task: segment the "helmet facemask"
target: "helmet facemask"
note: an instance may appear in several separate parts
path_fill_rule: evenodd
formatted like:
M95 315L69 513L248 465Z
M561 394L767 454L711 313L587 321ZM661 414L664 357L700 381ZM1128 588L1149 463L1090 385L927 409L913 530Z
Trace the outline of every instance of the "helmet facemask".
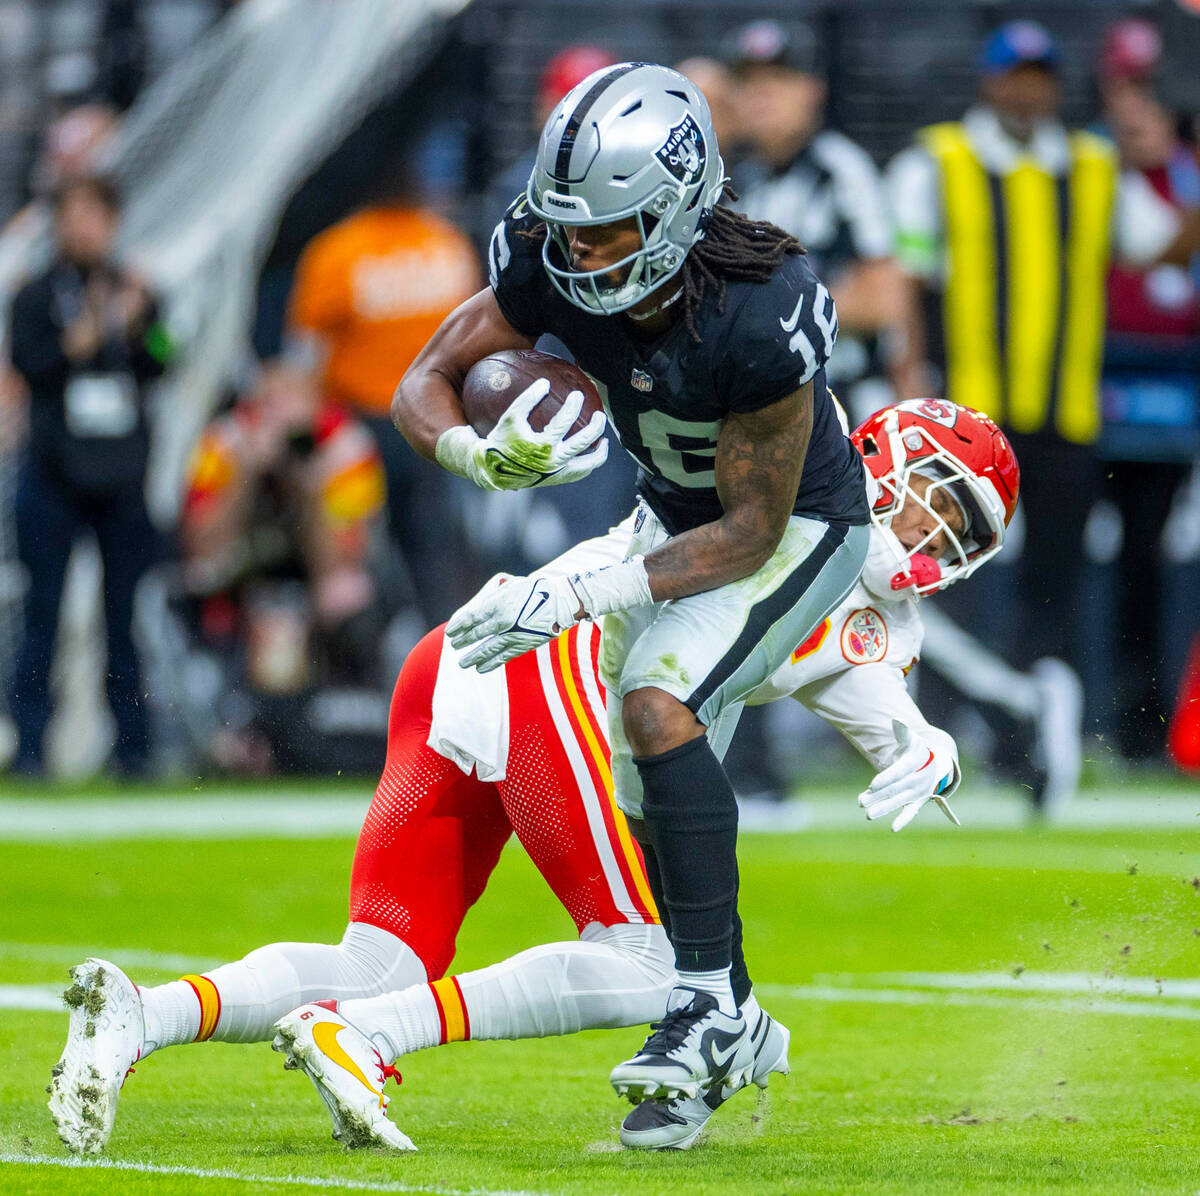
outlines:
M937 559L941 572L937 581L914 587L917 594L933 593L969 576L1002 548L1005 527L1003 506L990 488L926 430L916 425L899 430L894 421L887 432L893 461L904 464L877 478L880 488L893 499L886 507L872 510L872 523L889 531L896 515L910 502L921 508L932 519L933 527L914 548L899 546L904 566L913 554L925 553L940 533L945 545ZM940 491L963 516L963 530L957 533L934 503ZM928 481L921 494L911 482L915 475Z
M633 307L676 274L682 265L684 256L663 234L684 196L666 186L654 199L649 210L635 209L622 215L596 220L565 223L551 219L546 220L548 234L543 246L543 264L555 288L572 303L594 314L613 315ZM628 218L635 219L641 246L615 263L591 270L573 269L570 236L573 228L612 224Z

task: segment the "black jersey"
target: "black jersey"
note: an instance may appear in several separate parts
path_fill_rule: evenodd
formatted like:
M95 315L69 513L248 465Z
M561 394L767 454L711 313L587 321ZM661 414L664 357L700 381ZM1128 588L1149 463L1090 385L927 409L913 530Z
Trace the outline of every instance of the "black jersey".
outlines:
M786 256L766 283L728 282L723 314L709 301L696 314L697 344L679 319L659 340L646 344L634 336L624 317L594 315L575 306L556 290L542 265L542 240L529 235L538 223L519 199L495 230L489 252L490 282L503 315L514 328L533 339L548 332L561 340L595 382L616 435L640 467L638 490L672 535L718 519L724 514L715 486L715 457L719 432L726 415L760 410L813 380L813 428L793 512L829 521L865 525L869 517L862 461L843 431L825 381L824 366L837 332L833 302L802 256Z

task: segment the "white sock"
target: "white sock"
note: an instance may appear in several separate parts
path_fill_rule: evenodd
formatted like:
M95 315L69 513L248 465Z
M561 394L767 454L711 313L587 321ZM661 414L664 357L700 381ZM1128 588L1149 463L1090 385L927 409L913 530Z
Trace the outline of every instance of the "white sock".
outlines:
M752 991L739 1008L751 1032L753 1032L763 1011Z
M716 999L721 1012L735 1017L739 1014L737 1004L734 999L731 984L731 967L727 966L721 969L699 972L686 972L681 969L678 973L678 982L668 1001L668 1011L685 1005L692 999L686 990L697 990L708 994Z
M162 985L139 989L142 1001L145 1026L143 1044L140 1057L144 1058L153 1051L160 1048L194 1041L199 1033L201 1021L201 1006L195 991L187 981L177 980Z
M370 1039L385 1060L391 1061L414 1051L438 1045L443 1041L438 1003L429 984L416 984L398 992L387 993L380 996L340 1002L338 1008L340 1014Z
M569 1034L582 1030L644 1024L660 1014L666 994L675 982L673 954L664 931L659 925L623 924L606 928L594 922L585 928L577 942L554 943L533 948L491 967L457 977L470 1019L470 1036L475 1039L511 1039Z
M658 1015L674 978L671 948L661 927L637 924L606 927L595 924L586 927L579 940L534 947L496 965L371 999L341 1003L339 1012L373 1041L383 1056L392 1058L426 1047L467 1039L511 1039L566 1034L585 1029L643 1024Z
M425 980L425 966L404 942L388 932L365 923L351 923L340 944L280 943L259 948L239 961L221 966L210 972L142 991L146 1028L143 1056L160 1047L194 1041L252 1042L269 1040L274 1022L297 1006L321 999L339 1000L374 995Z

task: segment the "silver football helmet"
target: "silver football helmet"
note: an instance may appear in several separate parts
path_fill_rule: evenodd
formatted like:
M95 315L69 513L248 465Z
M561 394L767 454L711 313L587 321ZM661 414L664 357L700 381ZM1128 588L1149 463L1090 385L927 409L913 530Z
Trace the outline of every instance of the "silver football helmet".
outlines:
M615 314L635 305L678 272L688 251L704 234L705 217L722 195L725 179L708 105L699 89L683 75L657 64L625 63L595 71L569 92L554 110L543 129L527 192L528 207L548 226L542 261L555 287L576 306L595 314ZM606 224L636 217L642 247L613 265L590 271L573 269L568 230L572 227Z

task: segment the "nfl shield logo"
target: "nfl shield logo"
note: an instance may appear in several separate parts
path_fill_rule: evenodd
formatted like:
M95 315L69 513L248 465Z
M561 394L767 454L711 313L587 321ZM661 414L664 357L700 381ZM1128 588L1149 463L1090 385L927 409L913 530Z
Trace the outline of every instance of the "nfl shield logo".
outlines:
M631 382L633 388L643 393L648 392L653 388L653 379L650 374L635 367L632 371Z

